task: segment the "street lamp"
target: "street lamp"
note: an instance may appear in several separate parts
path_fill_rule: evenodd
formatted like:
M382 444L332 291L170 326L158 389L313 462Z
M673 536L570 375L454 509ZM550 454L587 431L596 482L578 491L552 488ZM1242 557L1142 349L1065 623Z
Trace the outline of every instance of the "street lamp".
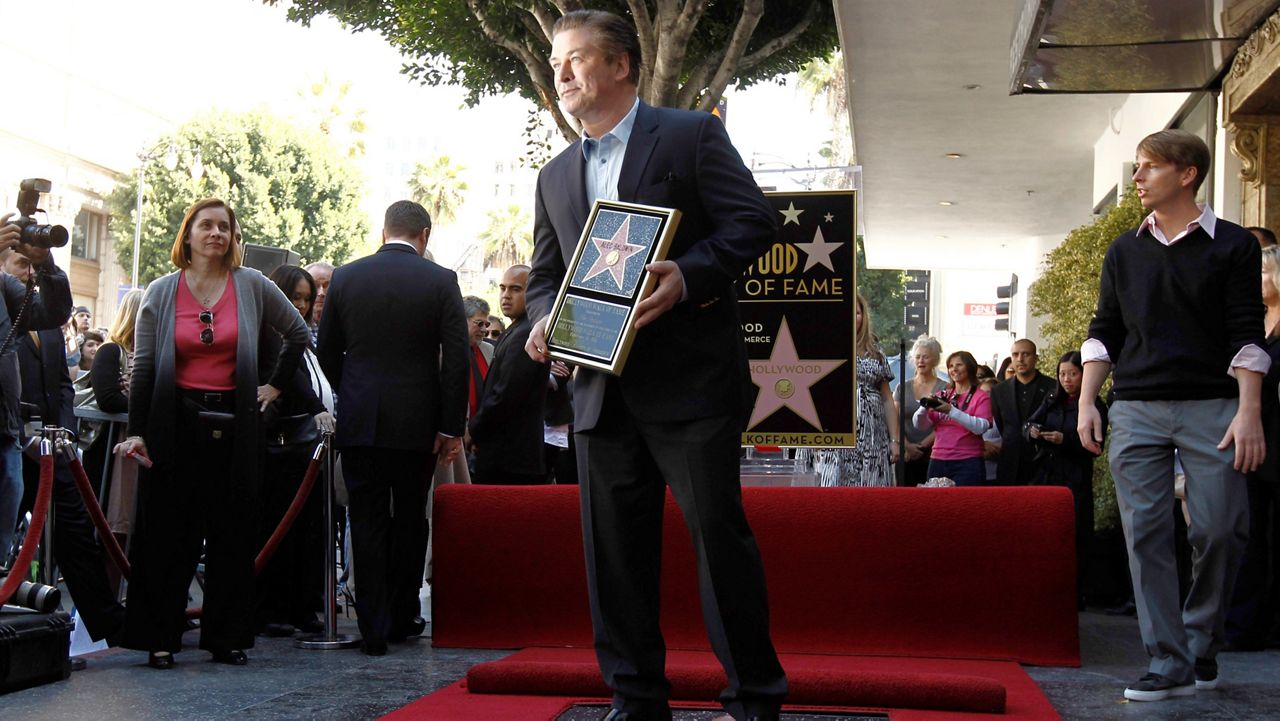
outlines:
M141 224L142 226L142 208L145 183L145 170L148 164L156 159L163 158L162 164L168 172L176 169L179 161L179 148L175 143L169 142L162 153L159 144L148 151L142 151L138 153L139 162L135 214L135 234L133 248L131 286L138 289ZM200 148L191 146L188 150L194 155L190 170L192 180L197 180L203 176L204 172Z

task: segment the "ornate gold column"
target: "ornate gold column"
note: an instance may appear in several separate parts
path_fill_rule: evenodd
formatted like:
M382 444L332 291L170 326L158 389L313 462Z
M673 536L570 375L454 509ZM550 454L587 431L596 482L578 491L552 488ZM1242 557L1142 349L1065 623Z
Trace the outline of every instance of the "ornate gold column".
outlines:
M1241 222L1247 226L1258 225L1280 231L1280 11L1270 17L1242 44L1224 81L1222 97L1223 118L1226 129L1232 134L1230 149L1241 161Z

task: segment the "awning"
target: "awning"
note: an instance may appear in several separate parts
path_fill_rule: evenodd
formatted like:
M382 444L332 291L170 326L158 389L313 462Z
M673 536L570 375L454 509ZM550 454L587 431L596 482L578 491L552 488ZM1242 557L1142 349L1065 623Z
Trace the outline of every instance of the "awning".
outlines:
M1012 40L1010 94L1033 93L1116 93L1194 91L1215 87L1231 62L1238 48L1280 5L1280 0L1024 0Z

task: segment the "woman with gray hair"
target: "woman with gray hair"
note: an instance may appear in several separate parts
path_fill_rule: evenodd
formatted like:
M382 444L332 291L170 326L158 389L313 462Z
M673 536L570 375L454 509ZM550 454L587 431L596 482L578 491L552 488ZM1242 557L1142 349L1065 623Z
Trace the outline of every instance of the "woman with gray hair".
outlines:
M910 417L918 405L918 398L931 396L945 388L946 383L939 378L936 371L941 359L942 348L940 342L932 336L921 335L912 346L911 357L916 371L914 376L909 382L901 381L895 395L900 417ZM927 481L930 458L935 436L933 428L919 429L908 421L905 429L904 466L903 485L914 486Z

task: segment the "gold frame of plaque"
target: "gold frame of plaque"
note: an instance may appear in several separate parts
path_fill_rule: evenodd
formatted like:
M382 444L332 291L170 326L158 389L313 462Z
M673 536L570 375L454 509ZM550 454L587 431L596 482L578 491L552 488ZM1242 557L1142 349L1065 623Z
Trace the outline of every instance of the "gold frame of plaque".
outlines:
M649 263L665 259L681 217L680 210L616 201L596 200L564 277L547 325L548 350L551 357L576 365L586 366L615 375L621 374L635 336L634 320L636 304L649 294L657 280L646 268Z

